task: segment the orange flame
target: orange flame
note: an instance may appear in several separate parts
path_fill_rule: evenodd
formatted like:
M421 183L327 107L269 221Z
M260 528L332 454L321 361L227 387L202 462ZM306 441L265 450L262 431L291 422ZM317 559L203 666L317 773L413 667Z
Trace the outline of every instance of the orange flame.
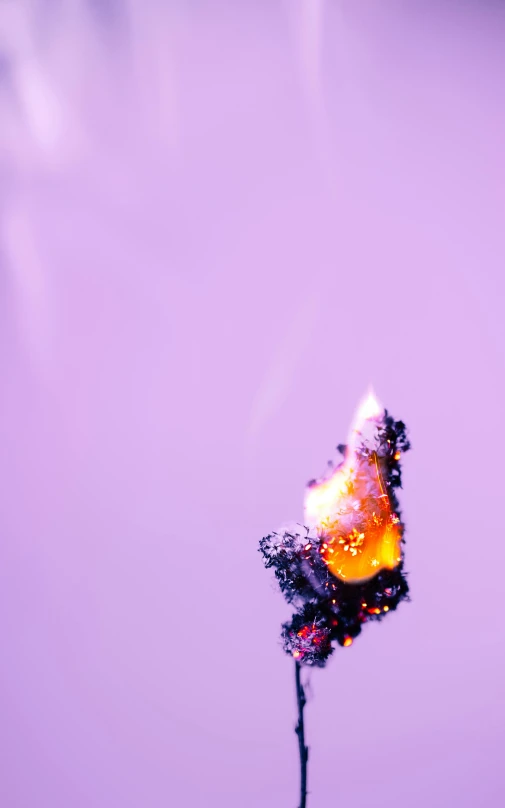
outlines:
M373 436L382 419L384 411L371 391L359 408L349 438L343 463L328 477L312 485L307 491L305 502L305 522L307 526L316 530L323 543L320 551L332 575L348 583L364 581L374 576L382 569L393 569L401 560L400 542L401 538L400 519L391 511L391 504L382 478L380 458L374 450L365 458L357 452L357 448Z

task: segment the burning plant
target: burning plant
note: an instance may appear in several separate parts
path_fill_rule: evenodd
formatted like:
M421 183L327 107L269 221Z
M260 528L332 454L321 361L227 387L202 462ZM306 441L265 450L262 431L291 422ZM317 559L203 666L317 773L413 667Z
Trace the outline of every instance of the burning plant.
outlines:
M306 805L306 772L307 754L303 734L303 709L305 697L300 677L300 665L323 667L334 649L334 643L347 648L360 633L365 623L382 619L408 597L408 586L403 569L404 525L402 521L396 491L401 485L401 457L410 447L404 423L393 419L370 393L359 409L347 444L337 447L344 459L324 477L309 483L305 497L304 524L269 534L259 542L266 568L273 568L282 593L295 610L292 620L282 626L283 649L295 659L299 715L298 732L302 767L302 808Z

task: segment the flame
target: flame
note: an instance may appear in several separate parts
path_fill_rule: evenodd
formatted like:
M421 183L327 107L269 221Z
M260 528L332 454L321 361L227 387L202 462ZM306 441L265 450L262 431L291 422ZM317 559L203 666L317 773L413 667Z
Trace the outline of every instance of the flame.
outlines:
M372 419L376 419L382 416L384 411L383 407L381 406L372 390L370 390L366 398L361 402L356 415L354 427L355 430L360 430L366 421Z
M381 460L373 447L373 439L384 416L384 410L371 391L359 407L350 433L343 463L328 477L311 485L307 491L305 502L305 524L315 530L322 541L321 553L331 573L341 580L349 583L367 580L383 569L393 569L401 560L400 542L401 538L401 527L399 518L393 513L382 475ZM357 450L365 444L370 450L366 455Z

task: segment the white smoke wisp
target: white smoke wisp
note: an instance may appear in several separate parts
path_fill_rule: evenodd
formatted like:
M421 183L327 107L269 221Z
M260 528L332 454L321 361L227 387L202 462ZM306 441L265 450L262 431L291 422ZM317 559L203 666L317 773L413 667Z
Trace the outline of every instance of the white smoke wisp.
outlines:
M336 179L336 170L331 140L330 130L323 78L323 57L325 21L327 15L326 0L296 0L287 4L286 11L292 32L301 84L312 132L315 151L321 163L321 169L331 188Z
M55 297L52 261L44 253L44 208L50 208L57 192L59 205L66 189L76 182L78 190L72 192L72 199L79 199L88 188L111 209L124 199L133 200L138 183L133 156L141 152L173 158L179 141L178 110L174 55L185 18L170 4L152 2L148 15L141 0L126 0L121 4L83 0L2 0L0 7L0 251L18 327L27 350L38 367L43 355L50 356L49 322L54 313Z
M266 423L280 411L289 395L301 363L305 357L315 330L320 302L316 292L307 294L298 310L292 315L274 351L257 390L251 409L247 433L250 452Z

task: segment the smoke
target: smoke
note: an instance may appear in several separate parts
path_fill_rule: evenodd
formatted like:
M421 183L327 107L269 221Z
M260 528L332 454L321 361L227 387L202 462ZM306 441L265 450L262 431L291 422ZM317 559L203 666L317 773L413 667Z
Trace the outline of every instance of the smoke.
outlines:
M15 312L17 328L33 367L42 372L51 354L50 324L55 296L53 269L45 248L42 199L49 199L77 179L81 187L96 192L105 205L127 206L134 201L138 184L133 156L142 150L174 157L179 137L174 51L182 30L183 17L171 4L151 3L148 15L142 12L142 3L130 0L122 4L92 0L5 0L0 5L0 253L11 301L3 302Z
M294 50L310 128L313 141L314 150L318 157L321 173L326 178L330 191L336 181L336 166L334 150L332 146L323 75L324 47L324 33L327 16L326 0L297 0L286 3L286 14L292 34Z

